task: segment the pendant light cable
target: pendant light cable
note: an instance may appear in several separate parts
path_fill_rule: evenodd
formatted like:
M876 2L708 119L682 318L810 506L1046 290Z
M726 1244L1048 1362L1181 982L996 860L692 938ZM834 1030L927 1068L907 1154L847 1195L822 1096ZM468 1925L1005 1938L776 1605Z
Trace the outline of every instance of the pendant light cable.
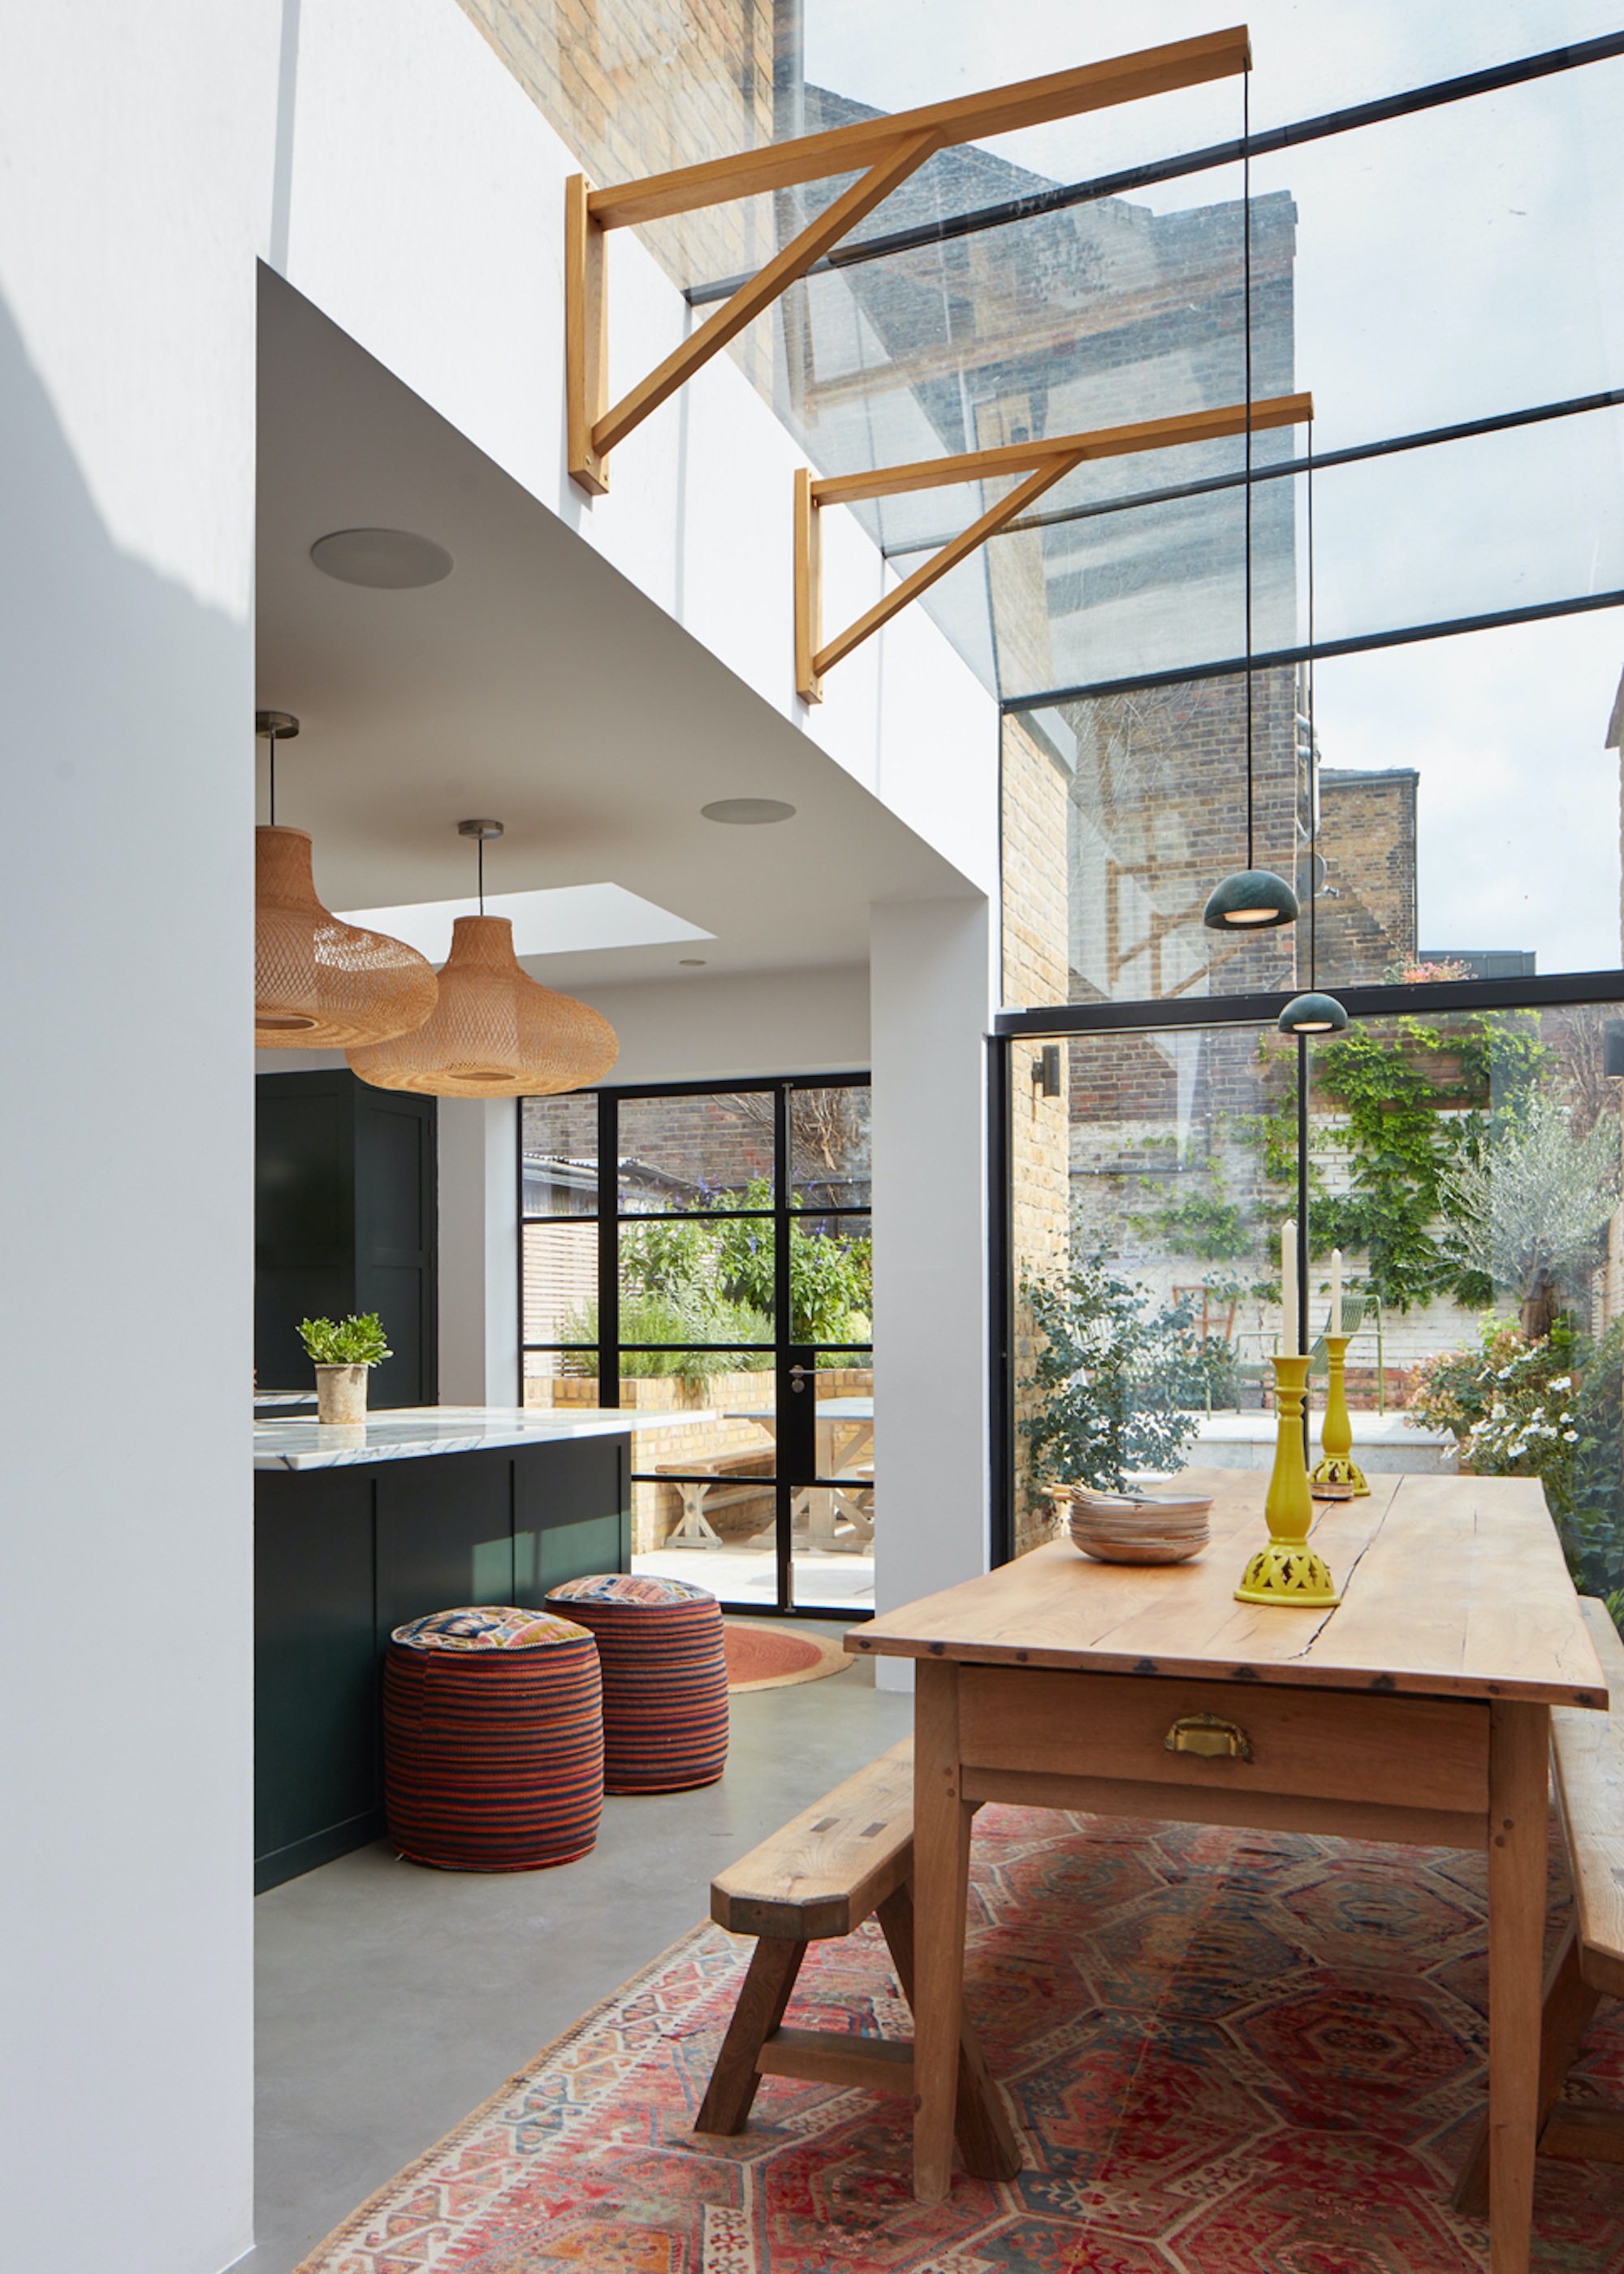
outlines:
M1247 870L1254 869L1253 780L1252 566L1252 382L1249 88L1250 62L1243 72L1244 351L1245 418L1244 443L1244 649L1247 661L1246 692Z
M477 839L477 892L479 906L479 913L482 918L485 914L483 877L483 857L484 838Z
M269 826L275 827L275 766L276 734L274 727L268 734L268 787Z
M1314 595L1313 499L1313 433L1312 417L1307 423L1305 468L1305 538L1307 555L1307 635L1308 654L1305 676L1308 739L1307 778L1308 781L1310 860L1308 875L1309 894L1310 991L1317 990L1317 746L1315 727L1314 678L1315 603Z

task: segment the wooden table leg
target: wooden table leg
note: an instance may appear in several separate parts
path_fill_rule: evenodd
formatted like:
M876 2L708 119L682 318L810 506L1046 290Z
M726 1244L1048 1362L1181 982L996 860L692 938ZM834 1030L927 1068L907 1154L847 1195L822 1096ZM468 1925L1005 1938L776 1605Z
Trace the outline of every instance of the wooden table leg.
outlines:
M1549 1707L1498 1700L1491 1708L1489 1843L1490 2090L1489 2214L1491 2274L1528 2274L1540 2065L1541 1958L1546 1902Z
M970 1832L974 1809L961 1798L959 1745L959 1668L953 1661L916 1660L914 1766L915 2056L914 2193L927 2205L943 2201L951 2187L960 2030Z

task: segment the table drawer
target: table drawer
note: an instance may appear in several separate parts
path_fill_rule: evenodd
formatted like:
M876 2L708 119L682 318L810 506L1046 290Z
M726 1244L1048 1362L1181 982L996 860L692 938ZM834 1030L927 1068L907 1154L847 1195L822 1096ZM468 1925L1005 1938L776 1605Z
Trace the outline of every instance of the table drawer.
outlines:
M1462 1814L1484 1814L1488 1805L1489 1706L1478 1702L1030 1668L964 1665L959 1676L959 1751L966 1766L1380 1803Z

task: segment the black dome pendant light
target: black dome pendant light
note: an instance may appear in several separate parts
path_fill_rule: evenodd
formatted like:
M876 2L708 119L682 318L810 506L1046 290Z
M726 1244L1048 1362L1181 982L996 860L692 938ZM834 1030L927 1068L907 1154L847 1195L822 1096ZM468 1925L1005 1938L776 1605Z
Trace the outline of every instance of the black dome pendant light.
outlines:
M1314 706L1314 593L1312 509L1312 425L1309 422L1305 466L1308 647L1306 671L1306 718L1308 735L1309 877L1309 990L1289 1000L1277 1020L1280 1032L1302 1037L1345 1031L1350 1022L1345 1007L1332 995L1317 991L1317 753Z
M1276 928L1294 922L1299 914L1298 900L1289 883L1273 872L1254 867L1253 779L1252 569L1252 276L1249 101L1250 65L1243 74L1244 133L1243 147L1244 386L1246 417L1244 434L1244 611L1246 705L1246 869L1225 877L1209 897L1203 913L1203 925L1216 931Z

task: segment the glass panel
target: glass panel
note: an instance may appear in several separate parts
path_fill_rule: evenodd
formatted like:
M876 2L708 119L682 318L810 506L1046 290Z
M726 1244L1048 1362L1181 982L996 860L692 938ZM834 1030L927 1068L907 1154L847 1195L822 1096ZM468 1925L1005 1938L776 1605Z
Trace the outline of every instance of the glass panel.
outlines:
M1619 683L1620 617L1609 611L1321 662L1315 674L1324 889L1315 906L1319 971L1335 985L1402 975L1410 940L1422 960L1464 965L1473 976L1605 969L1620 962L1619 756L1603 746ZM1414 915L1402 908L1413 890Z
M634 1570L694 1580L727 1600L772 1605L776 1598L775 1508L776 1379L766 1353L756 1350L728 1352L627 1354L623 1365L650 1370L627 1374L621 1382L622 1401L636 1412L634 1436Z
M581 1216L597 1214L598 1107L595 1096L529 1097L522 1101L523 1211L525 1216Z
M797 1216L791 1223L791 1342L799 1344L819 1342L866 1344L873 1341L872 1226L868 1216Z
M1368 1472L1472 1470L1539 1476L1577 1576L1599 1593L1622 1579L1620 1394L1624 1382L1624 1220L1620 1193L1620 1084L1606 1067L1624 1062L1620 1005L1366 1020L1310 1050L1309 1345L1330 1327L1337 1250L1354 1460ZM1279 1226L1297 1210L1297 1046L1268 1027L1100 1034L1068 1043L1064 1095L1023 1137L1024 1099L1015 1108L1017 1543L1030 1546L1049 1529L1046 1487L1056 1480L1117 1489L1124 1480L1238 1468L1255 1470L1260 1495L1274 1448L1267 1364L1282 1335ZM1323 1348L1310 1380L1313 1442L1318 1448L1326 1398Z
M563 1350L525 1350L523 1354L523 1402L526 1406L576 1409L598 1405L598 1355L596 1349L584 1345Z
M713 1218L660 1216L622 1223L620 1231L620 1342L624 1344L746 1344L771 1345L774 1338L775 1274L772 1220L760 1216Z
M773 1099L771 1091L622 1100L619 1110L620 1207L623 1212L643 1214L681 1211L695 1207L771 1207L773 1197Z
M1310 759L1305 678L1284 667L1253 674L1254 860L1292 881L1304 907L1297 923L1250 935L1212 932L1200 921L1207 894L1245 860L1245 680L1241 674L1089 698L1006 723L1004 746L1005 1001L1015 1005L1233 993L1395 981L1425 960L1462 963L1470 976L1609 968L1620 960L1618 756L1603 746L1619 683L1618 616L1601 612L1321 661L1314 677L1317 892L1309 894Z
M595 1224L527 1224L522 1229L523 1341L527 1344L592 1344L597 1342L598 1235Z
M796 1606L872 1609L874 1606L875 1463L874 1367L872 1352L819 1351L817 1356L817 1410L815 1451L816 1482L794 1495L792 1533Z
M870 1091L866 1084L831 1088L797 1087L791 1091L789 1110L790 1171L794 1206L868 1206L870 1195Z

